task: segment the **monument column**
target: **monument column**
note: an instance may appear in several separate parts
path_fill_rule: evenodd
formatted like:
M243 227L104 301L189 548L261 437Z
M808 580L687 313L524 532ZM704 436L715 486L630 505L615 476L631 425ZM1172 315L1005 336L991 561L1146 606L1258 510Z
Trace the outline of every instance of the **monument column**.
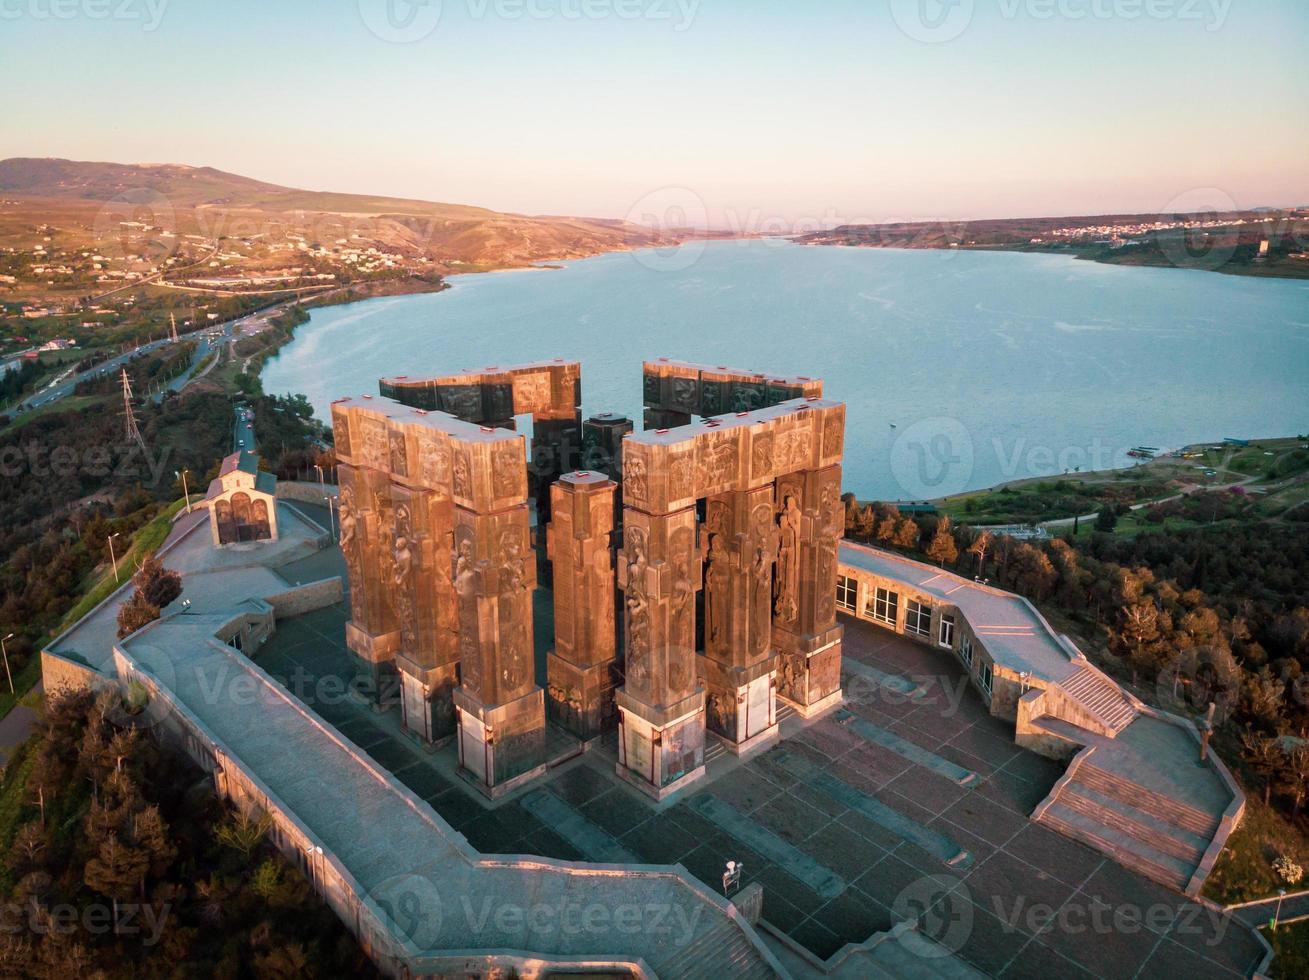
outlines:
M772 631L773 568L779 546L772 484L751 490L725 492L706 499L707 558L704 609L704 655L699 663L707 694L707 724L736 754L773 739L778 733L775 708L776 660Z
M346 626L346 644L354 656L358 673L364 684L364 691L374 708L382 709L390 704L395 686L395 658L400 642L399 624L391 602L389 585L392 542L390 484L389 474L367 467L358 467L342 461L338 466L340 529L340 545L347 568L351 617ZM337 447L343 444L338 428Z
M813 470L800 470L777 479L776 499L779 546L773 601L773 638L779 653L777 693L807 718L840 702L840 666L842 629L836 622L835 595L837 576L837 544L843 532L843 510L840 498L840 464Z
M437 745L455 734L453 691L458 684L459 624L451 574L454 508L447 492L425 488L411 488L397 483L391 486L394 511L392 554L392 598L399 622L400 644L396 659L401 685L401 717L406 730L427 744Z
M658 800L704 774L704 690L697 680L695 649L695 592L701 588L701 559L696 537L696 516L694 506L656 515L630 506L624 508L624 549L618 560L619 584L625 589L625 684L615 695L619 716L619 775ZM626 482L631 483L634 476L629 463Z
M525 461L521 435L507 440L507 431L482 427L483 441L455 446L454 479L455 502L453 576L458 611L461 681L453 696L458 716L460 769L487 795L496 797L544 770L545 738L544 696L535 681L532 593L537 579L531 547Z
M555 648L548 656L547 710L551 718L584 740L598 736L614 717L613 692L617 683L614 560L611 548L616 484L599 472L579 471L563 475L551 488L553 518L547 532L547 552L553 567L553 585Z

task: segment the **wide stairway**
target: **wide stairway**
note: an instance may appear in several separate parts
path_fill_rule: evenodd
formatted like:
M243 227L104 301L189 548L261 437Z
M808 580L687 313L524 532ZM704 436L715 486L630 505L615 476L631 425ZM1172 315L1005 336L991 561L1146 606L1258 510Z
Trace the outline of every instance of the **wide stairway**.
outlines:
M1052 803L1036 817L1036 821L1105 853L1122 864L1178 891L1184 891L1217 829L1220 818L1139 785L1087 762L1078 766L1072 779L1061 789Z
M1101 722L1112 735L1116 735L1137 718L1139 713L1120 687L1097 669L1083 665L1065 680L1059 682L1058 687L1065 695Z
M694 940L677 950L664 962L659 965L659 977L684 978L688 980L737 980L768 980L777 976L771 966L760 960L757 948L740 928L734 927L729 920L724 919L715 923Z

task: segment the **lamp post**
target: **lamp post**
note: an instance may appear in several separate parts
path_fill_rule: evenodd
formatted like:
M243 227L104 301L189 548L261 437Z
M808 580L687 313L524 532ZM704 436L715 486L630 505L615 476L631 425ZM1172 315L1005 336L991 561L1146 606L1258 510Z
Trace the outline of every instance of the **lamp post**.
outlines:
M334 506L335 500L331 495L323 495L329 510L329 532L334 541L336 538L336 523Z
M314 463L314 468L317 472L319 477L319 481L320 485L324 484L324 477L322 465Z
M13 674L9 674L9 649L5 645L9 640L13 640L13 633L9 633L9 635L0 641L0 654L4 654L4 674L9 680L9 693L17 693L13 688ZM1288 894L1283 890L1282 895Z
M1286 888L1280 888L1278 892L1278 899L1271 925L1273 931L1277 930L1282 902L1286 894Z
M115 578L116 583L120 581L116 557L113 546L113 539L119 536L120 532L116 532L109 536L108 541Z
M189 470L184 468L180 472L175 470L175 476L179 477L183 483L184 489L184 494L186 501L186 511L189 515L191 508L189 497L189 490L187 480L187 474Z

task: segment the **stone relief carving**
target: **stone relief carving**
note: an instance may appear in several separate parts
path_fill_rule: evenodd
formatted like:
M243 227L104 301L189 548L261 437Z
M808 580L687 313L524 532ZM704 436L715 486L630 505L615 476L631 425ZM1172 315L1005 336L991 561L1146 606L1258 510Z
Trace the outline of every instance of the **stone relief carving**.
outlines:
M374 419L365 418L360 420L363 463L375 469L386 470L389 462L389 449L388 430L385 423Z
M389 434L389 459L391 472L402 477L408 477L408 465L406 439L402 432L391 430Z
M730 578L727 552L721 533L711 533L709 537L709 552L706 573L705 618L704 627L706 649L717 649L727 638L727 609L730 598L728 593Z
M348 485L341 485L338 509L339 513L340 545L347 568L347 579L350 586L351 619L362 621L365 615L364 606L364 583L359 552L356 543L357 527L357 518L353 488Z
M643 377L643 401L647 404L657 406L660 404L660 376L644 372Z
M702 384L701 401L701 415L710 416L720 414L726 411L725 402L723 395L723 385L719 382L704 380Z
M732 399L733 397L732 411L754 411L763 405L763 392L760 385L742 382L737 382L733 386Z
M425 442L420 445L419 456L419 477L426 486L440 490L443 496L447 493L446 488L451 480L451 470L450 451L448 447L436 442Z
M455 496L469 500L473 495L471 467L468 451L464 449L457 449L454 454L453 467L453 491Z
M414 556L411 547L413 533L408 505L400 504L395 509L394 536L391 553L392 558L391 597L405 646L412 651L417 638L417 628L413 597Z
M843 451L844 424L840 412L829 412L824 422L823 443L823 452L826 457L840 456Z
M697 381L693 378L675 377L671 378L671 401L674 407L686 410L693 413L698 407Z
M675 500L694 496L696 491L693 482L694 459L690 452L673 456L670 465L670 475L669 498Z
M520 490L519 474L525 465L519 453L519 447L513 443L496 449L493 460L493 486L496 497L512 497Z
M738 456L736 442L724 439L713 441L699 453L699 465L698 482L701 492L730 482L735 475Z
M516 375L513 380L514 414L522 414L535 413L549 408L552 399L550 377L548 373L543 372L534 374Z
M650 598L648 587L649 564L646 549L645 529L638 527L633 527L626 530L627 574L625 601L628 616L626 657L628 677L638 686L644 686L649 680Z
M481 390L478 386L458 385L450 385L441 387L441 399L445 412L467 421L478 421L481 416Z
M333 431L335 448L338 456L349 458L352 454L348 416L343 413L333 413Z
M771 641L771 612L770 603L774 565L777 561L779 532L773 522L773 508L771 503L761 502L753 507L751 513L751 538L753 545L753 554L750 560L750 576L748 583L750 598L748 605L749 614L752 618L749 654L756 656L766 652Z
M632 452L624 453L623 466L624 471L623 486L624 497L630 501L644 501L648 499L648 478L646 464L644 457Z
M771 435L765 433L755 437L753 441L751 467L752 476L757 478L766 475L770 475L773 470L773 440Z
M779 540L776 581L774 587L774 612L783 623L794 622L798 615L799 577L799 548L802 516L795 495L785 493L782 510L778 518Z
M472 540L461 538L457 545L454 563L454 581L456 594L460 609L459 647L461 658L461 683L477 694L481 689L481 661L475 624L477 619L476 610L477 572Z

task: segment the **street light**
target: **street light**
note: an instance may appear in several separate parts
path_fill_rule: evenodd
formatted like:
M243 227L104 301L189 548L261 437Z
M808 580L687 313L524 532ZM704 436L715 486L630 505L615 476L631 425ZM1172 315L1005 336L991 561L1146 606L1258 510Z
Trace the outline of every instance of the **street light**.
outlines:
M184 468L180 472L175 470L175 476L179 477L183 483L186 502L186 511L189 515L191 511L191 507L189 499L189 491L187 483L186 474L190 471Z
M336 540L336 523L334 507L334 498L329 495L324 495L324 499L327 503L329 511L329 532L332 540Z
M1273 931L1277 931L1282 902L1286 894L1286 888L1280 888L1278 892L1278 899L1271 925Z
M119 536L120 532L116 532L108 537L108 541L115 578L116 583L120 581L116 557L113 546L113 539Z
M17 693L13 688L13 674L9 674L9 650L5 646L9 640L13 640L13 633L9 633L9 635L0 641L0 654L4 654L4 674L9 680L9 693ZM1282 895L1288 894L1283 890Z
M315 470L318 472L320 485L324 483L323 469L321 465L317 463L313 464Z

